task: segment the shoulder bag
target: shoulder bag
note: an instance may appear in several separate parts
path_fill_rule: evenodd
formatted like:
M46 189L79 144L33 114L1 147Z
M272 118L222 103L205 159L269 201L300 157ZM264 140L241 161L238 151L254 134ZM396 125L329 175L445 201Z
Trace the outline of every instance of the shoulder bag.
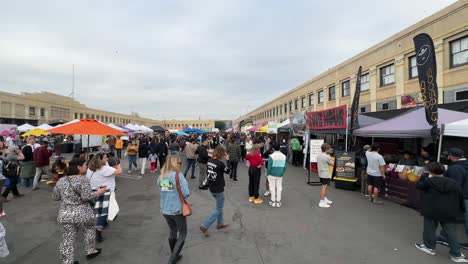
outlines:
M186 201L182 193L181 188L179 176L179 171L177 171L176 176L176 186L182 206L182 212L183 216L188 216L192 215L192 209L188 203Z

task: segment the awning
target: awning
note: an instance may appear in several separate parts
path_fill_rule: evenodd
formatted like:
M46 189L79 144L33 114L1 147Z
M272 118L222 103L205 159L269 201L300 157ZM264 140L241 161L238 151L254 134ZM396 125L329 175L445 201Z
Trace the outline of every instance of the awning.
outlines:
M412 110L388 120L372 125L358 129L353 132L354 136L368 137L401 138L430 138L431 136L430 131L431 127L427 122L425 116L425 109L421 107ZM440 109L438 110L439 116L438 124L445 124L466 119L468 118L468 113Z

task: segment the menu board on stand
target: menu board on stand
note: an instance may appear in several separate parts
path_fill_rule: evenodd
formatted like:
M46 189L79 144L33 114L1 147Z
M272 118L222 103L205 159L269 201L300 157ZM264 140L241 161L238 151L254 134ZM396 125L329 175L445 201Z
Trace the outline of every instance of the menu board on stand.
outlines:
M351 190L355 190L357 180L355 172L355 152L346 152L338 151L335 153L336 161L336 165L334 181L335 181L335 187L339 189Z
M354 179L355 177L355 152L344 152L338 151L335 153L336 161L336 171L335 176L338 177L343 178Z

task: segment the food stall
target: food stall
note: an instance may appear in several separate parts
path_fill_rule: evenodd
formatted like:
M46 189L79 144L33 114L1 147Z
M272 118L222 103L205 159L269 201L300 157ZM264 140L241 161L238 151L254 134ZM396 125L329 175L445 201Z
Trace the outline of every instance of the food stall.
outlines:
M406 139L406 142L413 142L413 146L422 145L416 143L425 140L431 140L431 126L426 122L425 115L425 109L421 107L413 109L395 117L374 125L372 125L358 129L353 132L353 136L372 138L373 142L388 142L392 139ZM397 203L416 208L420 208L420 193L416 188L416 183L419 179L419 177L422 172L420 167L410 166L396 163L398 159L392 158L388 158L387 151L380 149L388 165L387 170L386 185L385 189L382 193L387 199ZM468 113L439 109L438 123L439 122L438 128L440 129L442 124L450 123L468 118Z

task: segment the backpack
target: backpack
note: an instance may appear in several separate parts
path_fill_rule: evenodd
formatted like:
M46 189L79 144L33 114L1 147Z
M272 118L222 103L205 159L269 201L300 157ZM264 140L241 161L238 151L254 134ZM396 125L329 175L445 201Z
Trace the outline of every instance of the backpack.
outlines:
M19 166L14 162L2 159L2 173L4 177L10 178L18 176L19 172L18 174Z

